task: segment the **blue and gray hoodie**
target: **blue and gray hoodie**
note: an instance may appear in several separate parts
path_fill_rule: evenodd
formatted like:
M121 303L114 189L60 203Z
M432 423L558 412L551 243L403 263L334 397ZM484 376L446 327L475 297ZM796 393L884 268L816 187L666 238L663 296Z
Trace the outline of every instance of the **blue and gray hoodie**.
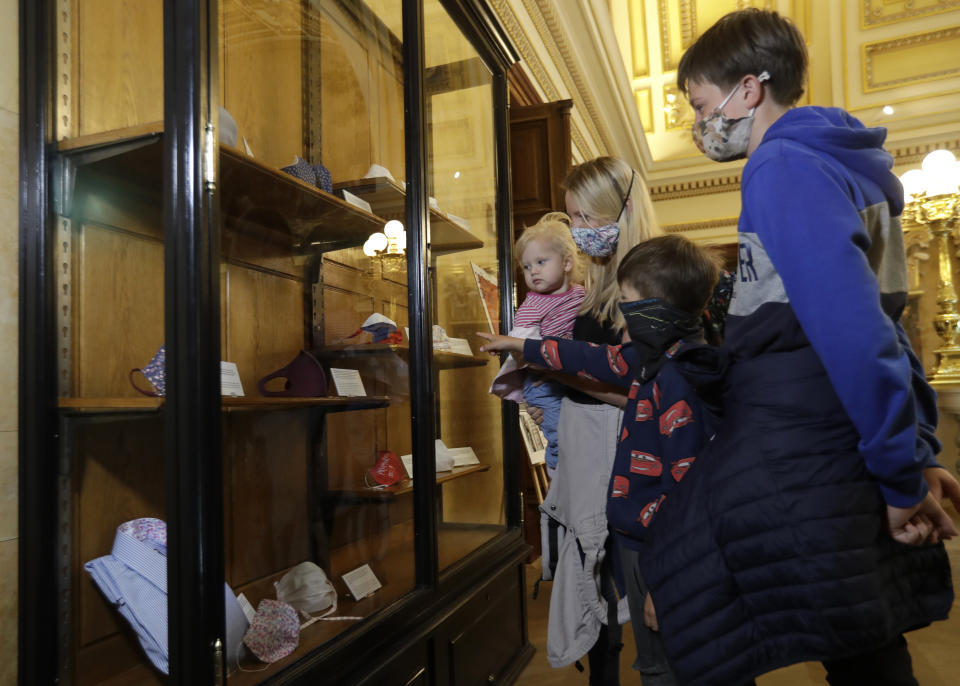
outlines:
M908 507L923 498L927 490L921 469L936 465L936 399L898 321L906 301L907 285L904 246L899 217L903 207L903 191L891 169L892 157L882 149L886 129L868 128L841 109L804 107L788 110L769 129L744 168L742 186L743 207L739 222L739 267L724 342L733 363L771 352L784 352L812 346L824 366L834 388L860 435L859 448L871 473L878 479L887 504Z

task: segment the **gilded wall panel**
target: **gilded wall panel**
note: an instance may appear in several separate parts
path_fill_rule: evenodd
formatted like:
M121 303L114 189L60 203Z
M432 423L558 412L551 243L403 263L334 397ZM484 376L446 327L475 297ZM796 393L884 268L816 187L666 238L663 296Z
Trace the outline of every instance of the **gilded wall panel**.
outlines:
M634 95L644 132L648 133L652 132L654 127L653 117L652 93L650 88L641 88L634 91Z
M658 9L662 55L662 66L664 71L675 70L683 53L700 34L727 13L748 7L756 7L766 9L774 9L772 0L659 0Z
M956 75L960 73L960 25L944 29L914 34L893 39L863 44L863 92L882 90Z
M650 71L649 44L647 40L646 9L644 0L636 0L629 3L629 16L632 68L632 77L637 78L649 75Z
M907 21L960 8L960 0L862 0L860 7L860 24L863 29L873 28L877 26Z
M663 89L664 129L671 130L689 128L694 120L694 112L676 85L668 83Z

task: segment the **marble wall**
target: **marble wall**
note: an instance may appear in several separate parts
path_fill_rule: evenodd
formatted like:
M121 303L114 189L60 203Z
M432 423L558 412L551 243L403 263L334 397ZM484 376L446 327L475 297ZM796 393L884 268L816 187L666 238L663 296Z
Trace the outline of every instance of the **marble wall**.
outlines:
M17 574L18 544L17 427L18 387L18 123L19 101L18 78L19 53L18 42L18 0L0 0L0 686L15 685L17 673Z

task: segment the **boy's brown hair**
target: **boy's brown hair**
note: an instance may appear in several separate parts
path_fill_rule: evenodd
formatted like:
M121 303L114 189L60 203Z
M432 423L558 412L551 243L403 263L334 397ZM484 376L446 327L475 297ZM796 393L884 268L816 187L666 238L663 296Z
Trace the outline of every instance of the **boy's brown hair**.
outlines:
M620 262L617 273L618 283L628 285L647 298L659 298L680 309L693 314L702 312L717 283L720 271L719 256L678 235L667 235L651 238L642 242L629 251Z
M731 89L740 79L749 74L758 75L767 70L771 79L763 84L777 104L789 106L797 102L804 92L808 60L805 42L799 31L790 20L773 11L750 8L727 14L704 32L684 54L678 66L677 87L687 96L689 81L712 83L725 90Z

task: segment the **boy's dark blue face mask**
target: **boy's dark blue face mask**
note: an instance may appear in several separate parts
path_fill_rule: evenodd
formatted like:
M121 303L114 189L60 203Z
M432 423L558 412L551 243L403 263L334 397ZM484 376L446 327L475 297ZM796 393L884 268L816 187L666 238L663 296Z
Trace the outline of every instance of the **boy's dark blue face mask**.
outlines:
M642 365L646 365L660 358L669 346L678 340L697 333L701 328L700 316L681 310L658 298L651 298L641 300L618 303L626 321L626 327L637 355L637 362Z

